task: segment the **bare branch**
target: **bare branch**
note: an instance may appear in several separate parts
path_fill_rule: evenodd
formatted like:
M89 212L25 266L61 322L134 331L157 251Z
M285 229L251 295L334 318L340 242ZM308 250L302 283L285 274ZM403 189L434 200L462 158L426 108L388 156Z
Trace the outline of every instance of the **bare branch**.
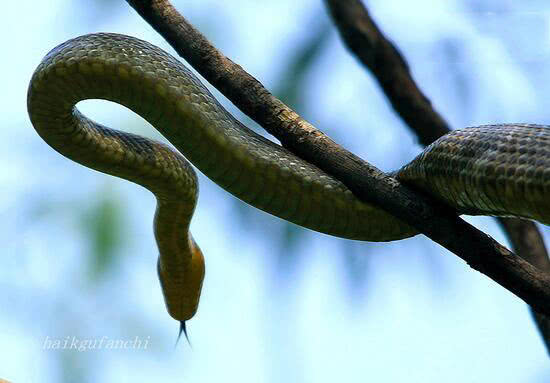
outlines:
M507 233L514 251L539 269L550 274L550 259L548 256L541 233L533 222L525 221L509 218L500 218L499 221ZM550 355L550 316L531 310L533 316L536 322L537 326L546 345L547 350Z
M421 91L413 79L407 63L398 50L379 30L360 0L325 0L327 6L344 42L352 53L370 70L388 98L397 113L411 129L415 131L421 143L426 146L451 130L447 123L432 106L430 101Z
M550 276L542 273L527 262L516 256L491 238L465 222L436 202L413 191L335 143L328 137L305 121L295 112L273 96L255 79L218 51L176 11L167 0L127 0L129 4L165 38L177 52L238 107L281 141L283 145L301 157L342 181L361 199L382 207L462 258L473 268L485 274L524 300L538 311L550 314Z
M399 51L383 34L379 29L360 0L325 0L327 6L340 33L343 40L352 53L370 70L377 80L396 111L416 134L422 144L427 145L436 139L450 131L450 127L432 106L429 100L422 92L413 79L407 63ZM550 260L541 235L534 223L524 220L508 218L498 218L512 244L515 252L543 272L550 273ZM550 353L550 318L532 311L547 348Z

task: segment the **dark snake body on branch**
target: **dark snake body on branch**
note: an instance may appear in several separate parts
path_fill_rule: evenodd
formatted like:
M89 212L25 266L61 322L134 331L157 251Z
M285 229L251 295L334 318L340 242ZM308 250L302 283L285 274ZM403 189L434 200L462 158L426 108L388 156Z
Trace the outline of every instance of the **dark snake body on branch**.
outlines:
M131 37L114 34L93 34L72 39L53 49L38 66L29 85L28 110L33 125L40 136L59 153L90 168L138 183L154 193L158 201L154 227L159 250L158 271L167 307L171 316L183 323L194 315L198 305L204 272L203 256L188 230L197 199L197 178L191 166L178 152L163 144L143 137L106 128L81 115L74 105L84 99L105 99L124 105L147 120L200 170L221 187L242 200L260 209L301 226L339 237L368 241L392 241L416 235L416 230L378 207L361 201L341 182L283 148L251 131L229 114L191 72L175 58L149 43ZM519 216L550 224L550 200L546 197L550 191L550 127L517 124L484 126L454 131L432 144L413 161L394 174L399 179L434 196L462 214Z

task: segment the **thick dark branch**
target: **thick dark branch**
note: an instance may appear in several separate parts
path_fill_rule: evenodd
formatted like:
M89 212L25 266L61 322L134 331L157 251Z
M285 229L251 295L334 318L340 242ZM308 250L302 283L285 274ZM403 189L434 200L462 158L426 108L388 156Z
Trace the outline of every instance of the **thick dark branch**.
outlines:
M407 63L398 50L380 31L370 16L360 0L325 0L327 6L342 38L350 50L372 73L385 93L395 110L410 128L414 130L424 146L428 145L443 135L449 132L450 127L432 106L430 101L420 90L412 77Z
M507 218L501 218L499 221L507 233L514 251L542 271L550 274L550 259L547 253L542 235L534 223L517 219ZM550 355L550 316L532 310L532 313L545 344L548 352Z
M409 189L400 183L336 144L324 134L313 127L271 94L255 79L219 52L175 10L167 0L127 0L129 4L165 38L177 52L238 107L281 141L283 145L301 157L336 177L349 187L359 198L382 207L462 258L475 269L484 273L511 291L541 312L550 313L550 308L547 304L550 300L550 276L541 272L450 212L443 209L435 202Z
M398 50L381 32L360 0L325 0L327 6L340 33L343 40L352 53L370 70L377 80L396 111L416 134L422 144L427 145L444 134L450 131L450 127L432 106L429 100L418 87L412 77L407 63ZM550 273L550 260L541 235L536 226L531 222L518 219L498 218L512 244L515 252L543 272ZM535 319L547 346L550 353L550 318L544 315L533 312Z

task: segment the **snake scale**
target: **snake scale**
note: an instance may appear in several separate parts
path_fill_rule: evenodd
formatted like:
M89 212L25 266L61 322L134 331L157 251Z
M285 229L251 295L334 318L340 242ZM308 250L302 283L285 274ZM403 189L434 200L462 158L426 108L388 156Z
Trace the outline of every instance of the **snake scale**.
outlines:
M124 105L148 121L201 171L220 186L243 201L271 214L309 229L344 238L368 241L392 241L416 235L416 230L377 207L361 201L341 182L283 148L248 129L228 113L190 71L174 57L147 42L118 34L92 34L69 40L50 51L36 69L29 86L28 111L36 131L50 146L63 155L90 168L135 182L152 191L158 200L153 228L159 249L158 272L169 314L183 325L196 313L204 274L204 257L188 230L197 199L198 186L196 174L183 156L167 145L139 136L107 128L83 116L74 105L86 99L105 99ZM394 174L398 178L446 203L461 214L519 216L550 224L550 128L546 126L517 124L484 126L453 131L432 144L413 161Z

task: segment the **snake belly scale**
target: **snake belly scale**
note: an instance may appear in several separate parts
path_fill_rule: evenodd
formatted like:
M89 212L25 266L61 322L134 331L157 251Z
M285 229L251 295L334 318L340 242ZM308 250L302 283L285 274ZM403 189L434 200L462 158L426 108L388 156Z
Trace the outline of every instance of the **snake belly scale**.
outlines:
M390 241L417 235L416 230L377 207L361 201L342 183L278 145L251 131L229 114L191 72L175 58L151 44L128 36L102 33L83 36L68 41L51 50L38 66L29 85L28 108L31 121L39 135L59 153L90 168L135 182L152 191L157 199L154 229L159 250L158 271L168 311L172 317L183 323L194 315L197 309L204 272L204 257L188 230L197 199L198 185L194 171L182 154L215 183L245 202L283 219L313 230L344 238L368 241ZM514 126L470 128L454 132L433 144L415 160L395 174L400 178L448 203L460 213L494 215L518 215L550 224L550 207L545 195L550 191L550 130L547 126ZM107 128L83 116L74 105L84 99L105 99L126 106L151 123L177 150L153 140ZM495 142L495 136L505 137Z

